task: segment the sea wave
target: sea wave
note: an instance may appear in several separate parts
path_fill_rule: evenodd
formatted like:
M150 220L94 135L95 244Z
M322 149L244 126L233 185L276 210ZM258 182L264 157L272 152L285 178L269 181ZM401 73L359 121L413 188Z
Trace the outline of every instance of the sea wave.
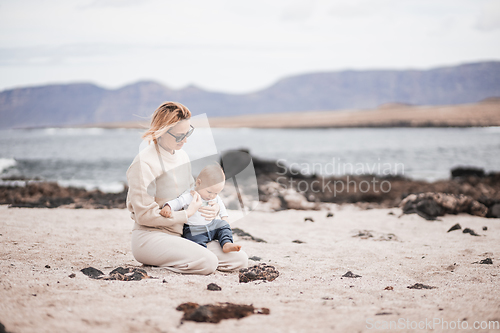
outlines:
M126 185L122 182L101 182L89 180L78 180L74 179L72 180L58 180L57 182L59 186L65 187L69 187L82 188L88 191L96 190L100 190L101 192L108 193L118 193L123 191Z
M6 170L15 166L16 166L17 163L15 159L11 158L0 158L0 174L2 173Z
M43 128L43 133L49 135L62 135L66 136L77 135L100 135L105 132L105 129L101 128L45 128L44 130Z

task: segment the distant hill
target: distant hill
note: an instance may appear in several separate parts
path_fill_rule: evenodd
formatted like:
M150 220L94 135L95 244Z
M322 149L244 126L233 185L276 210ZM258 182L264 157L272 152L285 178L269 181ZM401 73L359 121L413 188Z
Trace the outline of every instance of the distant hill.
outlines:
M89 83L81 83L20 88L0 92L0 128L36 127L77 125L97 123L135 121L148 116L164 101L170 100L182 102L195 114L207 113L209 117L221 117L267 113L375 108L385 103L397 103L415 105L448 105L474 103L487 98L500 96L500 62L483 62L426 70L380 70L324 72L300 75L284 78L268 88L248 94L228 94L208 91L192 86L177 90L171 89L155 82L139 82L114 90L108 90Z

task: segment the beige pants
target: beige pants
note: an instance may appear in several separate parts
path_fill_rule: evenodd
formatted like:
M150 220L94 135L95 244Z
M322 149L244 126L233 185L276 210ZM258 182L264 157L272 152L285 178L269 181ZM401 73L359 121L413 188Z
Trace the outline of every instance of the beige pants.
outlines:
M230 271L248 267L248 255L243 251L223 253L218 241L213 241L208 243L206 248L184 238L177 236L173 236L160 231L155 231L133 230L132 235L132 253L136 260L146 265L159 266L178 273L207 275L212 273L217 269L224 271Z

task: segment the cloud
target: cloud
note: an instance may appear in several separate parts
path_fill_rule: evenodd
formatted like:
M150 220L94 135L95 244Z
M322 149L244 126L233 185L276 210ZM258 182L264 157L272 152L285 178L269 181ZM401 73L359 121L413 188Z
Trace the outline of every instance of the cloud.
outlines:
M328 13L330 16L338 18L353 18L362 17L374 14L378 11L382 10L389 6L392 2L392 0L366 1L368 0L351 0L353 1L336 2L329 8Z
M487 31L495 30L500 28L500 1L496 0L491 0L483 5L483 7L477 19L475 27L480 30Z
M281 15L281 19L285 21L301 21L305 20L310 17L313 12L316 2L317 1L311 0L296 0L294 1L290 1L283 7Z
M45 45L26 47L0 48L0 66L26 66L61 65L67 63L76 61L80 62L84 59L88 61L110 57L115 57L125 53L130 54L141 48L137 45L115 44L83 43L81 44L71 44L55 46Z
M100 7L124 7L139 6L150 1L151 0L94 0L88 4L79 6L80 9L84 9Z

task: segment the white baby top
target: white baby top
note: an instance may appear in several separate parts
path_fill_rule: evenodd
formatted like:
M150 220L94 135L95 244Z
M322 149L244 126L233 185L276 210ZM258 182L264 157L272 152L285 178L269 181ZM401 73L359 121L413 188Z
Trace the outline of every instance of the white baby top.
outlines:
M187 208L193 199L193 197L190 192L192 190L188 190L181 195L175 199L168 201L167 204L171 207L172 211L178 211L182 209L187 209ZM198 210L192 216L188 218L187 223L189 225L205 225L211 222L204 218ZM219 213L219 217L223 217L228 216L225 206L218 194L215 199L208 201L202 199L202 207L207 206L209 202L214 202L218 203L220 208Z

